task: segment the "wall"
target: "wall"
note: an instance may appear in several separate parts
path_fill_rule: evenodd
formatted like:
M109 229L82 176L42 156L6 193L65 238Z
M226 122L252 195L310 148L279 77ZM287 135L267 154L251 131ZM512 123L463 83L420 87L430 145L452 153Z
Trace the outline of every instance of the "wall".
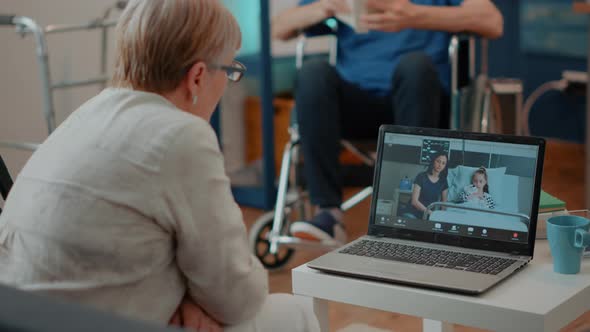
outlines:
M547 81L560 79L562 70L586 70L586 59L578 57L551 55L524 51L521 45L522 43L520 33L521 24L520 1L508 0L494 0L504 16L505 22L505 34L501 39L491 42L489 54L490 76L495 77L515 77L520 78L524 81L525 96L527 96L540 85ZM583 142L585 135L585 99L583 95L575 94L565 94L558 92L550 92L540 98L531 113L530 122L531 129L533 134L549 137L555 137L572 141ZM551 2L570 5L571 0L544 0L544 2Z
M420 173L425 171L427 167L424 165L419 165L410 163L393 161L384 161L381 170L381 179L378 196L381 199L391 200L394 196L394 190L400 186L400 181L406 176L413 182L416 176Z

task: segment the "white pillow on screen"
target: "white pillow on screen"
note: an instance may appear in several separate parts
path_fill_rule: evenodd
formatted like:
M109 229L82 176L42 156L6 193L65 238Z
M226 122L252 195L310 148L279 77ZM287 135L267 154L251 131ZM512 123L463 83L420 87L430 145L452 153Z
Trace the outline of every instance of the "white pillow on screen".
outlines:
M486 169L488 180L489 193L496 202L496 208L502 207L503 179L506 171L506 167L500 167L498 168L494 168ZM457 191L456 195L457 199L461 191L468 185L472 183L472 177L474 172L480 168L478 167L457 166L453 179L453 183L449 182L449 186L453 186L453 190ZM449 197L450 195L450 189L449 191Z
M451 202L455 202L459 199L459 195L462 189L463 188L457 188L453 185L455 178L459 172L459 168L457 167L448 170L447 181L449 186L447 200Z

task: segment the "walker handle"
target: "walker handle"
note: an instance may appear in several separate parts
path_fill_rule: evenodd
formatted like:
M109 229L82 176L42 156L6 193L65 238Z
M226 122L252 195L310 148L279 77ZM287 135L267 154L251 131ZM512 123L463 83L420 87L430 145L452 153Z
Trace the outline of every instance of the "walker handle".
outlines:
M13 20L15 16L16 15L4 15L0 14L0 26L10 26L14 25Z

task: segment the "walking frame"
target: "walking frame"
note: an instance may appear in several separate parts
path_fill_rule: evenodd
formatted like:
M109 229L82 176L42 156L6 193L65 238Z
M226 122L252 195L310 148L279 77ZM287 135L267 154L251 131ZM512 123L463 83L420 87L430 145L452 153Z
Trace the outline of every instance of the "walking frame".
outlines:
M47 133L51 134L57 126L56 121L53 93L58 90L63 90L78 87L93 85L97 85L104 88L109 79L107 75L107 58L109 29L115 26L117 21L110 18L113 12L125 8L127 1L117 1L105 10L102 16L87 23L79 24L50 25L43 27L30 17L13 15L0 14L0 26L14 26L17 33L24 37L32 35L36 44L36 53L43 97L43 107L42 114L46 123ZM47 36L72 32L87 31L94 31L101 30L100 49L100 63L99 74L95 77L76 80L68 80L53 82L51 78L49 63L49 54L47 44ZM39 143L8 141L0 141L0 147L33 151L38 147Z

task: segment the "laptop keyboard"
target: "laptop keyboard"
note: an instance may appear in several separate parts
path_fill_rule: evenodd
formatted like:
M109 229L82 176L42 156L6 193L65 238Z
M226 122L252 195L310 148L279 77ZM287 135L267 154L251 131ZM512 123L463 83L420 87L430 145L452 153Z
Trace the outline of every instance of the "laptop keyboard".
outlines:
M443 250L426 248L383 242L366 240L362 240L354 245L340 251L340 253L353 255L364 256L422 265L461 270L485 274L496 275L516 262L516 260L455 252Z

